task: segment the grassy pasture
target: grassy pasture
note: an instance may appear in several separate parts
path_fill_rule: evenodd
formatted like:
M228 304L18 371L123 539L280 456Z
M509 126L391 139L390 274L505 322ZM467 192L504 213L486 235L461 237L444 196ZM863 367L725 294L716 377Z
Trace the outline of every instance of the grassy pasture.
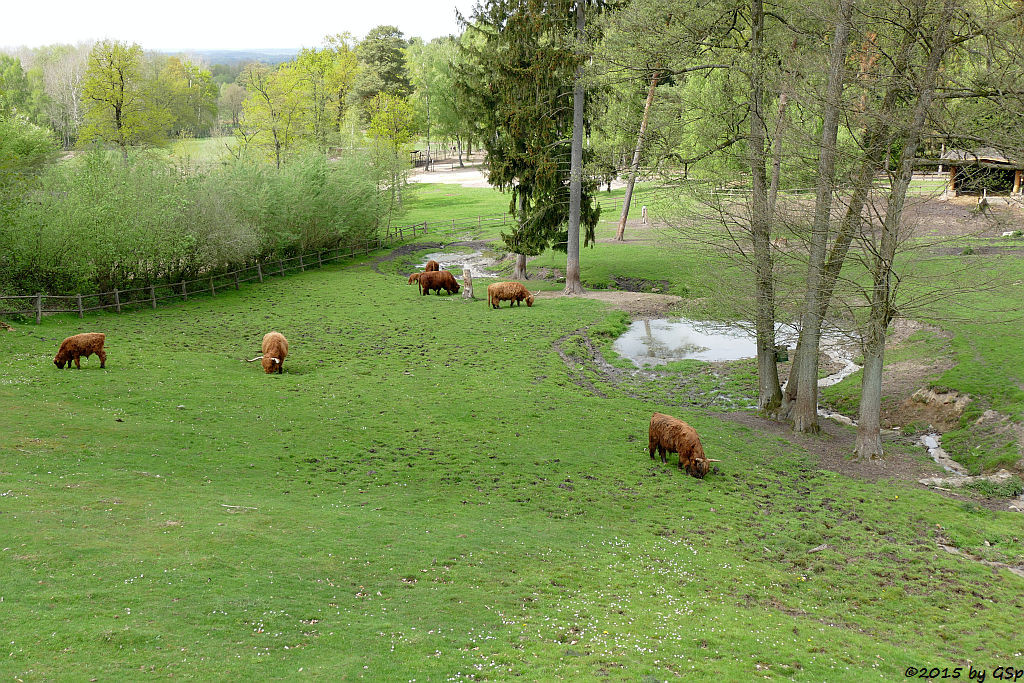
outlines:
M938 549L939 540L977 558L1017 564L1024 551L1020 519L896 482L870 483L819 469L813 457L784 438L763 435L718 413L673 405L666 389L694 369L685 363L637 400L581 369L606 398L585 389L552 347L560 338L571 351L579 327L615 333L623 319L594 301L561 298L497 312L459 297L419 297L392 268L379 275L365 263L329 267L166 308L86 317L57 316L4 333L0 368L0 631L4 636L0 675L25 679L167 676L411 680L693 677L738 680L756 676L843 680L901 677L906 666L1021 665L1012 615L1024 609L1024 578ZM674 413L696 426L722 471L700 481L649 460L644 450L647 420L654 409ZM584 272L668 277L670 290L698 297L699 282L668 262L615 264L611 246L583 250ZM107 369L90 357L79 371L56 371L51 359L63 336L93 329L108 333ZM251 359L270 328L286 333L292 345L283 375L266 376Z

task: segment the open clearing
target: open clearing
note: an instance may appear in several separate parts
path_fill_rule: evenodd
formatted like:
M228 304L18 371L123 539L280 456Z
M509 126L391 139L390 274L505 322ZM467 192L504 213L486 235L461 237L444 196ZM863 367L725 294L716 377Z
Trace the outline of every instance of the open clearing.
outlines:
M77 318L59 315L0 334L5 352L0 365L0 529L2 675L24 679L163 676L416 680L597 678L628 679L795 677L829 680L902 677L906 666L1021 666L1019 638L1010 616L1024 609L1022 517L917 485L914 477L938 472L921 449L894 438L886 462L847 468L841 453L853 432L832 424L821 437L801 437L743 411L754 389L752 363L676 363L657 373L634 373L606 351L628 317L598 298L648 302L653 309L708 310L710 293L677 260L638 245L603 245L583 252L585 274L596 281L669 279L666 292L560 297L554 280L529 283L543 294L534 306L488 311L477 279L477 299L419 295L400 273L432 247L429 240L396 256L325 268L161 309ZM720 470L701 481L649 459L645 451L647 422L655 410L680 416L696 427ZM55 370L52 356L64 336L96 329L107 333L107 368L89 358L80 371ZM950 379L987 385L1003 357L976 337ZM248 362L270 328L283 332L292 344L283 375L268 376ZM911 330L902 351L908 358L946 344L955 355L963 342L959 327L945 337ZM978 391L976 395L1005 411L1010 398Z

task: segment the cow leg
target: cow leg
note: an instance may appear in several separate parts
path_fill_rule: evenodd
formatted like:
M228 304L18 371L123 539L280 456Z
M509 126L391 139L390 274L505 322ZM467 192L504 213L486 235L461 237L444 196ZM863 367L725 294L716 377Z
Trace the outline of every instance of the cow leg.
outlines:
M80 369L80 356L76 355L74 357L74 362L77 369Z
M100 359L100 366L101 368L105 368L106 353L102 350L100 350L97 355Z
M667 463L666 456L666 449L663 445L659 444L658 447L658 452L662 463Z

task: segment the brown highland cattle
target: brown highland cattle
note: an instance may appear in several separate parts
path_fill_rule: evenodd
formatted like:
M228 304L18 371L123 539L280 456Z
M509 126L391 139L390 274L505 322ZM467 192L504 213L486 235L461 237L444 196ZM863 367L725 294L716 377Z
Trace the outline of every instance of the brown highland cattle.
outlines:
M418 273L413 273L409 276L408 280L408 284L411 284L415 282L418 282L422 273L416 272Z
M96 354L100 360L100 367L105 368L106 354L104 350L105 334L101 333L83 333L68 337L64 339L54 359L54 364L60 369L64 369L66 364L69 369L73 361L76 368L80 369L80 357L87 357L92 354Z
M283 362L287 356L288 352L288 341L280 332L272 331L265 335L262 342L262 355L248 360L248 362L252 362L256 360L261 360L263 368L266 374L271 374L275 371L283 375Z
M456 294L461 290L453 275L450 271L426 271L420 274L419 282L420 290L423 295L429 294L431 290L436 290L439 294L441 289L445 289L450 294Z
M488 302L495 309L500 308L500 301L510 301L510 308L513 303L520 305L522 301L526 301L528 307L532 307L534 296L527 290L525 286L518 282L501 282L489 284L487 288Z
M434 260L428 260L425 265L424 270L426 272L436 272L440 271L440 266L438 262Z
M666 452L678 452L678 462L680 469L685 469L692 476L703 479L710 467L710 462L718 462L706 457L697 432L689 425L681 420L665 414L655 412L652 416L649 429L649 450L651 459L655 459L655 451L659 454L662 462L666 463Z

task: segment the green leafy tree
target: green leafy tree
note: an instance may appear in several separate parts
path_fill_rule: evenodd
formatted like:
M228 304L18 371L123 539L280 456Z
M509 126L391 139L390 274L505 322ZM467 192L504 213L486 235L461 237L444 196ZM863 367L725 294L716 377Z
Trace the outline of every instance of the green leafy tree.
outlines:
M8 55L0 54L0 117L14 112L23 110L29 98L29 83L20 59Z
M302 74L306 95L308 133L321 150L332 142L344 116L345 99L353 84L357 70L357 60L344 35L327 37L327 46L321 49L303 49L294 61L295 69Z
M407 99L379 92L369 103L370 123L366 133L375 143L377 166L380 170L380 181L386 185L390 195L392 212L400 208L402 196L401 192L409 165L408 146L415 134L415 110Z
M395 26L382 25L371 29L363 40L356 46L355 50L360 68L351 93L352 100L361 107L367 121L370 115L367 105L372 98L382 92L397 97L406 97L412 92L407 69L405 53L408 44L402 32Z
M573 127L573 85L579 59L566 32L570 6L567 2L526 3L515 0L489 0L475 8L469 29L484 36L482 43L465 42L473 70L467 69L459 83L464 93L477 101L476 111L482 114L481 136L487 152L488 177L492 185L512 192L510 210L516 218L516 228L501 235L509 249L518 255L515 277L525 277L525 256L541 254L547 247L566 251L572 238L569 233L571 142ZM585 243L592 243L600 210L594 201L596 186L592 179L583 180L579 222L585 230Z
M209 71L190 61L184 61L176 57L168 57L159 72L157 86L159 98L164 100L171 117L169 131L170 136L184 135L194 137L208 136L216 122L217 110L218 89Z
M129 147L145 144L155 144L163 140L171 116L167 108L158 101L151 83L146 83L142 77L142 48L136 44L128 45L114 41L102 41L95 44L89 55L87 68L82 85L84 105L84 123L80 131L79 143L101 142L117 145L126 161Z
M261 150L274 161L276 167L280 168L293 148L302 141L307 118L307 105L304 95L303 74L289 62L274 70L262 64L248 64L242 74L247 94L243 107L243 115L236 135L244 146Z

